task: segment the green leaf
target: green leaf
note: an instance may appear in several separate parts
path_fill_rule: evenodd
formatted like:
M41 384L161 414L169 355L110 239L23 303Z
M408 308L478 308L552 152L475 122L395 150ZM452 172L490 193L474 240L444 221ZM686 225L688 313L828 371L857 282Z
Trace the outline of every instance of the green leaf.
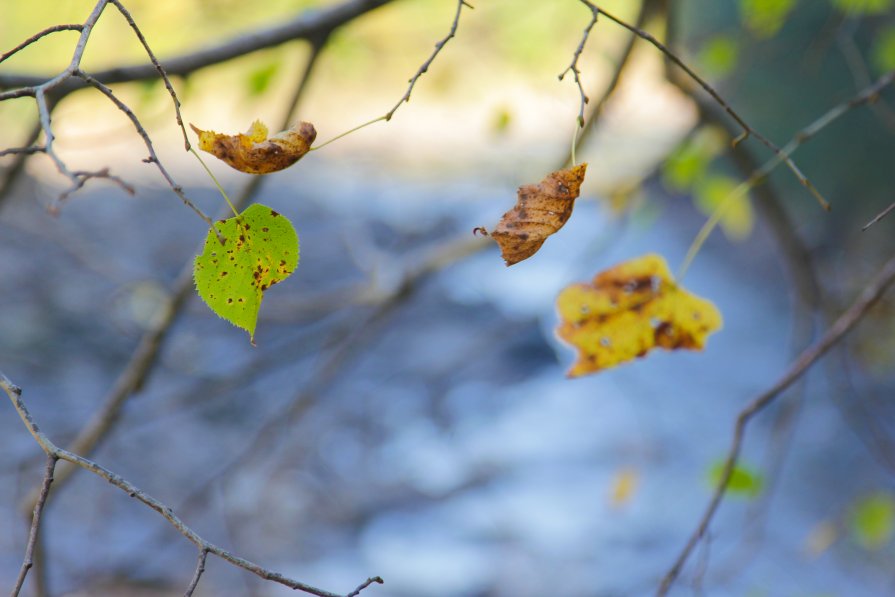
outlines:
M877 14L881 14L887 11L893 4L893 0L831 0L833 6L842 12L852 15Z
M875 550L885 546L892 538L895 531L895 499L891 494L884 492L877 492L859 500L853 505L850 515L850 529L856 541L866 549Z
M214 226L225 239L223 246L215 233L209 230L202 253L195 258L194 277L198 294L215 313L232 324L247 331L253 344L258 312L265 291L289 276L298 264L299 244L296 232L289 220L267 206L255 204L247 208L240 216L218 221Z
M247 79L247 84L249 95L253 97L261 95L268 89L275 76L278 72L280 68L280 61L278 60L266 64L250 72Z
M718 77L726 77L735 67L739 58L739 46L737 42L733 37L723 35L714 37L707 42L702 48L699 54L699 60L707 74Z
M739 495L749 498L755 498L761 493L763 486L763 478L759 473L750 469L743 465L736 465L732 471L727 490L730 494ZM712 466L709 473L709 478L713 487L717 487L720 483L725 465L724 461L719 461Z
M874 42L873 51L873 63L880 72L887 72L895 69L895 25L882 30Z
M776 35L779 31L796 5L797 0L740 0L740 7L741 19L746 28L758 38L767 38Z
M754 213L747 193L738 192L739 183L730 177L714 175L703 178L696 187L693 199L695 204L705 215L710 216L718 209L724 209L719 223L728 239L732 241L741 241L746 239L752 232L754 225Z
M726 144L719 130L712 127L703 127L690 138L681 143L667 158L662 169L663 182L668 189L681 193L687 192L704 177L710 163Z

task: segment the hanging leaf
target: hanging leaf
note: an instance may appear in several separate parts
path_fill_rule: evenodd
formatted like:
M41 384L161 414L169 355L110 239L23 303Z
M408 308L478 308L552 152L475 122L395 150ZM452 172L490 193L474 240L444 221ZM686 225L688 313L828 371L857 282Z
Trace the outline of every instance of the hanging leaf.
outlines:
M258 312L264 293L272 286L288 277L298 264L299 246L297 234L289 220L267 206L254 204L237 217L219 221L214 226L225 240L222 245L216 234L209 230L202 254L196 257L194 267L194 278L199 295L216 314L234 325L247 331L253 344Z
M561 321L556 331L558 337L579 350L578 358L568 373L571 378L604 370L645 355L653 348L702 350L709 334L721 328L723 319L714 304L687 292L676 284L664 259L660 255L650 254L618 265L597 275L591 283L574 284L564 289L557 298L557 307Z
M300 122L291 129L268 138L268 129L261 121L255 120L245 134L228 135L202 130L191 123L190 127L199 135L199 148L215 156L237 170L252 174L266 174L284 169L292 165L307 153L316 137L316 131L312 123Z
M498 244L507 266L523 261L537 252L547 238L562 228L571 215L575 200L579 195L587 165L583 163L568 169L556 171L549 174L537 185L526 185L519 188L517 203L511 210L505 213L496 227L490 234Z

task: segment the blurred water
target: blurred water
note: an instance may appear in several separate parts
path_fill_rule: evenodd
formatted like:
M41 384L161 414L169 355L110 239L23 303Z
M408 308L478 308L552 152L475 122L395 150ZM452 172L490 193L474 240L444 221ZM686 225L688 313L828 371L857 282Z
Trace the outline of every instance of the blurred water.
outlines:
M650 594L694 526L709 497L708 469L726 453L738 409L782 374L791 356L788 286L770 240L760 230L748 244L732 246L714 237L688 273L687 286L720 306L726 325L702 353L662 353L587 379L565 380L572 352L555 342L553 301L559 289L624 259L648 252L662 253L675 267L700 223L687 206L647 189L664 209L653 226L643 217L615 220L592 198L582 198L570 223L531 260L507 269L493 249L471 258L428 280L376 330L354 337L368 307L308 310L309 301L363 280L374 270L386 286L400 275L393 264L411 261L436 244L493 222L515 199L512 185L402 183L362 173L347 179L332 165L320 161L317 171L279 177L263 195L265 202L292 219L301 237L302 260L295 275L266 296L254 350L244 336L193 299L168 341L159 367L95 458L170 505L205 537L273 569L328 589L346 592L369 575L381 575L387 582L363 593L372 596L618 596ZM132 349L144 322L205 232L169 193L145 191L133 201L99 189L80 195L54 220L32 198L52 192L38 186L23 190L1 215L0 361L51 438L64 442L91 415ZM863 491L891 485L891 478L869 457L832 404L823 372L811 376L779 484L773 488L766 520L743 497L726 500L704 546L696 554L674 594L749 595L882 595L892 591L891 549L868 555L846 537L816 557L805 551L806 537L823 520L840 524L849 503ZM193 570L194 549L153 513L84 474L52 499L46 523L52 594L136 594L138 581L148 594L181 594ZM0 581L9 586L21 561L25 530L14 505L42 471L40 453L9 408L0 421L6 456L0 474ZM278 595L287 591L209 559L202 595ZM301 399L302 416L281 426L261 427L287 412L334 345L346 341L358 345L337 376ZM752 466L765 467L772 440L773 411L751 425L744 456ZM627 500L612 500L613 488L622 473L637 481ZM256 439L263 428L261 445L236 466L225 468ZM208 210L218 202L208 189L190 192Z

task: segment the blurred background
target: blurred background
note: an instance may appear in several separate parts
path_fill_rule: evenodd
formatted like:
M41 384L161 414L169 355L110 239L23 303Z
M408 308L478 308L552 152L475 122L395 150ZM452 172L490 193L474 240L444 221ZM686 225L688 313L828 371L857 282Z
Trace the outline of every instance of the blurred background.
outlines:
M362 593L371 596L620 596L652 594L696 524L710 496L740 408L778 379L801 349L825 330L895 249L895 215L862 233L861 227L894 200L895 95L887 88L872 105L857 107L800 147L794 159L833 207L827 214L784 167L729 210L687 273L687 288L719 305L726 324L702 353L663 353L580 380L564 378L574 353L554 339L556 294L621 261L655 251L677 269L704 221L737 184L773 155L752 138L733 153L728 129L667 66L657 49L639 40L625 61L630 33L600 18L579 61L591 113L625 62L617 84L577 153L590 167L572 220L531 259L507 269L491 241L472 238L473 227L491 227L515 203L517 186L537 182L567 161L579 109L579 91L568 77L561 81L591 15L579 1L481 0L462 13L457 32L394 116L337 141L285 171L264 177L252 196L290 218L301 237L301 261L294 275L265 295L253 348L244 333L218 318L182 283L181 271L199 250L207 228L167 187L127 117L95 90L76 91L52 111L57 152L71 170L107 168L137 187L134 197L101 179L57 203L68 182L45 155L0 158L0 369L16 383L44 432L64 446L108 403L140 340L157 335L159 351L142 387L128 399L92 457L167 504L205 538L264 566L326 589L345 594L370 575L386 579ZM895 299L889 297L797 386L751 424L730 494L672 593L682 595L876 596L895 592L895 404ZM615 2L600 6L648 29L709 80L753 127L779 144L895 67L895 4L889 0L780 0ZM275 129L287 118L314 122L320 143L390 110L452 23L456 1L395 0L333 31L317 57L294 112L290 106L313 48L300 39L173 78L185 120L203 128L235 134L259 118ZM50 595L183 595L194 567L195 548L156 514L85 472L51 494L43 528L42 554L25 590ZM161 62L338 5L342 1L133 0L125 3ZM0 585L13 586L28 532L21 505L42 475L44 456L10 407L0 411ZM160 159L193 202L217 214L224 203L200 164L185 150L170 98L159 80L113 85L151 135ZM94 2L0 2L0 50L6 51L46 26L84 22ZM87 73L148 60L122 15L108 7L90 38L82 66ZM53 76L68 65L78 34L60 31L0 64L0 90L13 72ZM196 595L285 595L289 591L210 557ZM32 98L0 101L0 150L27 144L38 114ZM208 157L209 165L231 197L240 197L252 178Z

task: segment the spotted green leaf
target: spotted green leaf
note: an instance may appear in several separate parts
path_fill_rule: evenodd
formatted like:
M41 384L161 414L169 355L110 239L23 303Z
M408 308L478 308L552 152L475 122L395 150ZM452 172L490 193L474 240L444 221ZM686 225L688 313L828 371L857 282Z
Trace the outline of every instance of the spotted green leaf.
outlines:
M272 286L288 277L297 265L299 257L299 244L297 234L288 219L267 206L255 204L246 209L240 216L218 221L214 226L225 240L223 245L214 232L209 231L201 254L195 258L194 278L198 294L216 314L234 325L247 331L253 344L258 312L265 292Z

